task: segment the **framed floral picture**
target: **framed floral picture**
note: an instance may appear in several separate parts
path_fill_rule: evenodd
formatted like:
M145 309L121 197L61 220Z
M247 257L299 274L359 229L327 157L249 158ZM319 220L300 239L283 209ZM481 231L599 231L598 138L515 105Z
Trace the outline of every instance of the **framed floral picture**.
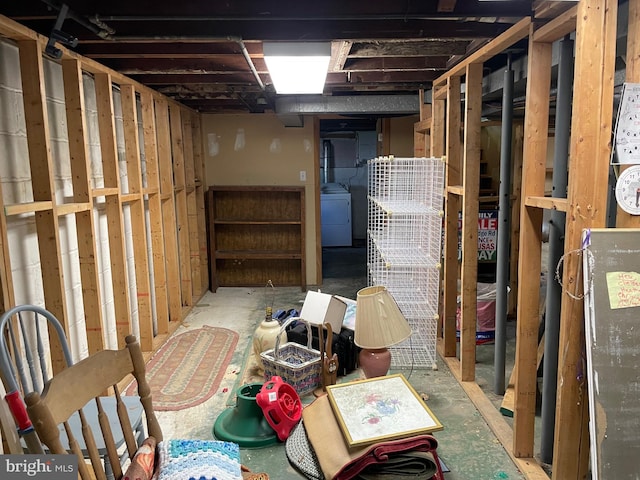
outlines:
M387 376L327 386L327 394L335 415L349 447L357 446L434 432L444 428L401 373Z

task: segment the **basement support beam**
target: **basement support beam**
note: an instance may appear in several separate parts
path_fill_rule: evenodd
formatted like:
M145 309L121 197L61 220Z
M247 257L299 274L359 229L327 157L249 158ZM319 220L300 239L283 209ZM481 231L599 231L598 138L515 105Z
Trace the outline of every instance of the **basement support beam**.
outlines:
M445 127L446 141L446 168L445 172L447 188L445 194L445 217L443 291L443 352L446 357L455 357L457 349L456 327L458 268L458 217L461 206L461 196L449 189L453 187L461 189L462 177L461 127L461 114L460 110L461 96L461 77L453 76L447 79L446 123Z
M464 191L462 202L462 234L461 296L460 353L461 377L462 381L475 381L476 341L477 294L477 252L479 204L477 200L479 196L479 184L480 174L482 90L483 63L467 64L465 84L463 164L462 177L462 184Z
M587 476L589 444L586 374L583 370L584 335L581 266L583 260L580 251L583 229L605 227L608 183L602 180L608 178L611 140L616 49L617 0L581 0L578 6L575 55L575 75L571 132L572 138L570 156L571 160L568 188L568 206L564 249L565 259L563 266L563 289L559 345L558 401L556 416L553 480L581 479Z
M536 371L539 323L540 323L539 300L541 261L541 251L542 209L528 206L523 202L521 209L519 252L516 359L517 377L515 384L514 427L513 450L516 457L532 457L534 446L534 427L536 400ZM523 159L522 197L535 196L544 196L548 134L549 97L551 79L552 47L551 43L541 43L533 41L531 34L529 42L529 77L527 83L525 117L525 139Z

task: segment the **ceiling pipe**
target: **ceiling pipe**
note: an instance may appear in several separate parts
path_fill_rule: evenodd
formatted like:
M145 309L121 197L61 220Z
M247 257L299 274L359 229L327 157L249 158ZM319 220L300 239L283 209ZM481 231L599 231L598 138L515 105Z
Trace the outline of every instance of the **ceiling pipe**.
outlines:
M115 39L115 30L107 26L104 20L115 19L115 17L108 17L96 15L88 21L68 9L64 12L66 17L72 19L101 38L108 39ZM220 39L236 42L239 46L246 61L255 79L262 91L266 90L265 86L260 77L251 58L242 38L238 37L229 36ZM50 0L40 0L49 7L55 10L59 11L66 5ZM136 17L140 20L150 19L154 17ZM164 22L168 19L164 17Z
M240 47L243 55L250 69L262 91L265 91L265 86L261 79L246 47L242 38L235 38L233 39Z

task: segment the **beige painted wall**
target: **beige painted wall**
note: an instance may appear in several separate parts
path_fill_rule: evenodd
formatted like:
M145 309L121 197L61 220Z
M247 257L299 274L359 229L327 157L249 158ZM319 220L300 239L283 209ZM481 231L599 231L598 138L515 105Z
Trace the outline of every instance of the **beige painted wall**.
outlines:
M313 118L306 117L303 128L284 127L281 121L274 115L236 114L238 115L202 115L203 147L205 159L206 185L278 185L305 186L306 238L306 280L309 285L316 285L316 250L315 246L316 230L314 186L318 183L316 170L314 166L314 153L318 150L313 128ZM300 181L300 171L306 171L306 181Z
M308 285L316 285L318 259L316 257L316 197L315 188L320 184L319 171L315 166L314 156L319 154L319 139L314 138L313 117L306 117L302 128L286 128L274 114L252 114L220 115L206 114L202 116L203 150L205 159L206 185L282 185L305 186L306 209L306 276ZM396 156L413 157L413 126L418 116L391 118L390 125L390 143L391 153ZM300 171L306 171L306 181L300 181Z
M419 122L419 115L413 116L395 117L390 119L390 151L389 153L397 157L413 157L414 123Z

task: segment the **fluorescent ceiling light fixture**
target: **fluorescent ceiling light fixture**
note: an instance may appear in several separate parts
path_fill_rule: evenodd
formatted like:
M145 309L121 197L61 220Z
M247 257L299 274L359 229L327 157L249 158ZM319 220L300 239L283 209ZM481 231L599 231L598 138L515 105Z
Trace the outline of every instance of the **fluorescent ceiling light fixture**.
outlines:
M331 55L331 42L306 42L302 43L292 42L264 42L263 47L264 58L277 94L321 94L323 91Z

